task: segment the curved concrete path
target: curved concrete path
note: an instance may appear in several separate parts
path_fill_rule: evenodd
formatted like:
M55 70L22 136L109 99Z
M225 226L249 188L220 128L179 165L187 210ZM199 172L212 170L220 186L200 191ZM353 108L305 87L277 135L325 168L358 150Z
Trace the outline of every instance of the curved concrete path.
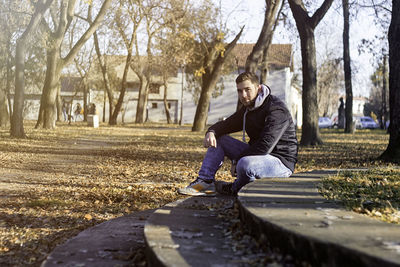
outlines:
M400 226L386 223L346 210L342 207L324 199L318 192L317 187L323 176L336 173L336 171L321 171L296 174L289 178L269 179L260 179L244 187L236 200L238 204L242 223L247 224L259 242L266 242L295 257L309 262L314 266L400 266ZM146 243L146 252L149 266L246 266L239 253L235 255L230 244L227 240L226 229L227 224L220 215L222 210L231 208L235 198L218 195L214 197L192 197L172 203L154 211L141 212L108 221L86 230L57 248L52 252L42 266L121 266L132 265L132 251ZM145 224L144 217L148 217Z

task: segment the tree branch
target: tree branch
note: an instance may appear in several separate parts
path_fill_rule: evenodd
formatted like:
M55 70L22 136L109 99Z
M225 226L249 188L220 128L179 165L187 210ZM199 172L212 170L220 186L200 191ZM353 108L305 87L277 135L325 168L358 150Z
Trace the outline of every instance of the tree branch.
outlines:
M64 59L63 64L64 66L70 62L75 56L79 51L80 49L84 44L91 36L97 28L101 22L106 12L112 1L113 0L105 0L99 12L94 21L87 30L81 37L70 51L66 57Z
M324 0L323 4L319 7L311 18L310 23L312 27L313 28L315 28L317 26L324 16L329 9L333 1L334 0Z

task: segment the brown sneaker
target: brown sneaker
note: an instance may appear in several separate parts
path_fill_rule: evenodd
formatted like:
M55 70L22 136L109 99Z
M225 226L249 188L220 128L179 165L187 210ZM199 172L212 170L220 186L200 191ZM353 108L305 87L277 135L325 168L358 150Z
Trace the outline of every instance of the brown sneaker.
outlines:
M198 178L187 186L188 187L178 189L178 193L185 195L198 196L211 196L215 195L215 190L214 183L212 183L214 182L208 183L203 180Z

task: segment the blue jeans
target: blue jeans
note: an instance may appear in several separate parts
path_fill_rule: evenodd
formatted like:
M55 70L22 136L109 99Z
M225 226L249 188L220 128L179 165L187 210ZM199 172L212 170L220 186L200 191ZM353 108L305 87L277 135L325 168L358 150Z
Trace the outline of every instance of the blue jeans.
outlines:
M283 164L278 158L268 154L268 155L245 156L238 161L236 166L237 178L234 182L232 188L234 192L238 192L245 184L252 182L256 179L270 177L289 177L293 172ZM199 178L205 180L214 180L217 171L223 163L225 155L230 159L235 159L240 156L240 154L250 146L246 143L242 142L228 135L224 135L217 139L217 148L211 147L208 149L199 172Z

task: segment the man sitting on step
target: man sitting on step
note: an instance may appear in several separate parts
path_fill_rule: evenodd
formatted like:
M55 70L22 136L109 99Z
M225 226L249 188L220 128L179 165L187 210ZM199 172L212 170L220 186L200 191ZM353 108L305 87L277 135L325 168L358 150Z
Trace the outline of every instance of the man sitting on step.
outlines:
M221 194L234 195L246 184L259 178L268 177L288 177L293 173L297 159L297 153L298 149L295 126L286 105L278 98L272 94L268 86L259 83L259 78L251 72L243 72L236 79L236 83L239 100L243 106L227 119L216 123L209 128L205 136L204 145L208 149L199 172L197 179L184 188L178 189L179 193L187 195L211 195L215 193L214 188ZM215 181L215 174L222 164L226 155L232 161L231 174L237 177L233 184L220 181ZM243 130L243 142L228 135ZM244 142L246 132L250 139L248 143Z

